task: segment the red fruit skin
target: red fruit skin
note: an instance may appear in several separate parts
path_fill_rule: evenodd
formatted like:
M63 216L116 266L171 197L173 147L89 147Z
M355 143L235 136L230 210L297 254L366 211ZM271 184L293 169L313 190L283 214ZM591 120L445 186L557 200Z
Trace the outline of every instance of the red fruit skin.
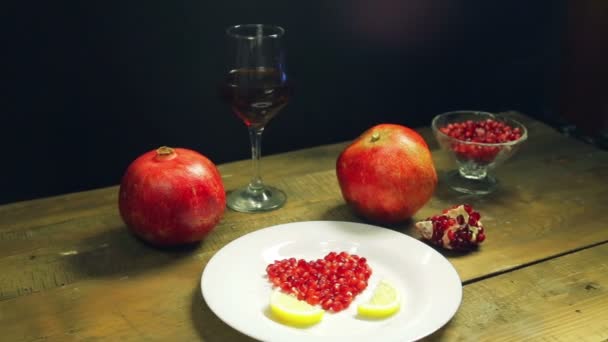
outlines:
M172 153L168 155L159 154L160 149L147 152L135 159L128 167L122 179L119 191L119 209L121 217L127 226L134 234L153 245L166 246L185 244L201 241L217 224L222 218L225 208L226 196L220 173L217 168L209 159L195 151L182 148L174 148Z
M394 124L379 124L367 130L355 140L342 152L337 160L336 169L337 176L343 197L348 205L361 216L371 221L389 224L403 222L411 217L431 199L437 184L437 176L431 154L425 141L417 132L405 126Z

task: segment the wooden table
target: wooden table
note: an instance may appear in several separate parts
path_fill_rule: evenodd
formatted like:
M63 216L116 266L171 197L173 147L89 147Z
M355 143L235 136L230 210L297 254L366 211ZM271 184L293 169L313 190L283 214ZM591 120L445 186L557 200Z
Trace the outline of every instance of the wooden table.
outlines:
M283 188L289 197L287 205L280 210L261 214L246 214L227 211L222 221L203 243L189 249L161 250L144 245L128 233L117 212L117 187L108 188L0 206L0 341L51 341L90 340L135 341L149 340L176 341L247 341L251 339L229 327L213 314L202 299L199 281L203 268L216 251L235 238L271 225L303 220L332 220L361 221L343 204L334 171L336 157L347 143L341 143L265 157L262 168L267 182ZM454 318L444 327L431 336L428 340L517 340L608 341L608 153L562 136L543 124L525 117L519 117L529 127L529 140L515 157L496 171L502 187L493 194L479 198L452 193L441 181L435 196L413 219L422 219L452 204L470 202L482 213L488 239L479 251L465 255L445 254L458 271L464 286L463 302ZM247 182L250 174L248 160L219 166L228 190ZM446 154L439 150L427 127L419 130L430 144L440 176L452 166ZM393 228L416 237L411 222Z

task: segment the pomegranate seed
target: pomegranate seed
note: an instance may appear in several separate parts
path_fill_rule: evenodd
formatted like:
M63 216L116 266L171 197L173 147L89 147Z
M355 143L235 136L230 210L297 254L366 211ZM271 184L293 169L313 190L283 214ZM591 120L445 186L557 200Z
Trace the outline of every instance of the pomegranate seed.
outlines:
M458 215L456 218L456 219L459 225L460 223L460 225L464 224L464 219L463 215Z
M480 214L477 212L472 212L469 217L469 221L468 223L473 226L477 226L477 222L478 222L480 218Z
M320 299L319 296L315 295L311 295L309 296L307 295L305 299L308 303L312 305L316 305L320 303Z
M361 291L365 289L367 286L367 282L363 280L361 280L356 284L356 288Z
M328 299L323 300L321 304L321 306L324 308L322 309L328 310L330 309L332 304L333 304L333 300L330 298L326 298Z
M331 310L335 312L337 312L343 310L344 306L341 302L336 302L331 306Z

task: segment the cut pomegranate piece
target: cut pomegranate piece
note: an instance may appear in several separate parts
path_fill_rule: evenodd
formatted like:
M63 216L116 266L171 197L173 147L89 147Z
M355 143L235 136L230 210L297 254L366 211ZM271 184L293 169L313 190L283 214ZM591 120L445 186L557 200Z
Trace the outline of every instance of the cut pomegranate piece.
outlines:
M417 222L415 226L424 239L435 245L451 250L464 251L468 251L474 249L485 240L485 231L481 221L481 215L477 212L468 204L454 206L454 207L444 210L442 214L430 217L423 221Z
M326 310L337 312L346 309L357 295L367 288L367 283L372 271L365 258L345 252L331 252L323 258L314 261L298 260L293 258L278 260L267 266L266 270L269 281L276 287L281 288L284 292L294 294L299 300L304 300L312 305L320 305Z

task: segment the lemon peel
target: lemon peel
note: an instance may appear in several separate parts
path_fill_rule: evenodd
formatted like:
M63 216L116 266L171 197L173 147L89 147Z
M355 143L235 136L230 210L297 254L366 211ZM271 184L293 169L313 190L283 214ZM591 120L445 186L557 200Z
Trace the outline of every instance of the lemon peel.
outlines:
M325 312L323 309L313 306L304 301L299 300L293 296L285 293L277 288L271 293L270 300L270 310L274 318L281 323L298 327L304 327L314 325L321 321Z
M401 306L401 300L400 295L395 286L386 280L382 280L377 285L370 299L366 302L359 304L357 308L358 314L363 317L376 319L385 318L393 315L398 312Z

